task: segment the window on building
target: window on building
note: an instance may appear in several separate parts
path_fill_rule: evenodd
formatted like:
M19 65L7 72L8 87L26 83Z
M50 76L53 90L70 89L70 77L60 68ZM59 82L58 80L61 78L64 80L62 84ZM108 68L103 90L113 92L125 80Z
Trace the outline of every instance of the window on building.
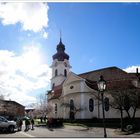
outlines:
M93 99L89 99L89 111L92 112L93 112L94 108L94 100Z
M104 101L105 111L109 111L109 98L107 97L105 97Z
M55 104L55 114L57 114L57 104Z
M67 75L67 70L65 68L64 73L65 78Z
M55 71L55 76L59 75L58 74L57 68Z
M73 89L75 87L72 85L71 84L70 89Z
M55 84L54 82L52 85L52 90L54 88Z

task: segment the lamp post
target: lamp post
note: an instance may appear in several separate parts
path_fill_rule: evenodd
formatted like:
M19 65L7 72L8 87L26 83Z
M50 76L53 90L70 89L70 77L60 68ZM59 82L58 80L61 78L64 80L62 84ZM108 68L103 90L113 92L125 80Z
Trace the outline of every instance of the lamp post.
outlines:
M101 95L102 107L103 119L104 133L104 138L107 138L106 128L105 123L105 118L104 105L104 92L106 88L106 82L103 77L102 75L101 75L99 80L97 84L98 86L98 90L100 91Z

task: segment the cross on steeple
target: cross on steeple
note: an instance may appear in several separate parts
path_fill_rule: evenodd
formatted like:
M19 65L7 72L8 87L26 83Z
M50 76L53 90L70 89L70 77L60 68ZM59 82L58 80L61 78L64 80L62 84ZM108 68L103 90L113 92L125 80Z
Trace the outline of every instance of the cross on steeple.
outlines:
M59 61L64 61L64 59L70 60L69 59L69 55L65 53L65 46L62 42L62 38L61 29L60 32L60 40L59 44L58 44L56 49L57 51L57 53L53 55L53 60L56 59Z
M61 28L60 31L60 41L62 44L62 37Z

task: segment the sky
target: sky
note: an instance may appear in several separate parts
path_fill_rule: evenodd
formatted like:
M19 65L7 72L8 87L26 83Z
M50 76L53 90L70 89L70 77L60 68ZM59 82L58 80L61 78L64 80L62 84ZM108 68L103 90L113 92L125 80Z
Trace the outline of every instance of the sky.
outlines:
M0 94L4 94L7 100L13 100L25 105L37 102L39 95L47 93L50 88L51 70L50 66L52 62L52 57L56 52L56 47L60 40L60 30L63 44L65 45L66 52L70 57L69 61L72 67L71 71L77 74L109 67L116 66L128 72L135 72L137 67L140 69L139 53L140 51L140 3L127 2L115 3L85 3L74 3L70 2L62 3L29 2L12 3L0 3Z

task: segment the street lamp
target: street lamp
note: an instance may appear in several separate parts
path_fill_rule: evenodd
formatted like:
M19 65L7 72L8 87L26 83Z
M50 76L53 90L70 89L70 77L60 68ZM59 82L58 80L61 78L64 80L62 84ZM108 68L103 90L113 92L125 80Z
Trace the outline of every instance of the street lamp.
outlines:
M101 75L99 80L97 84L98 86L98 90L100 91L101 95L102 104L103 118L104 134L104 138L107 138L106 128L105 123L105 118L104 105L104 92L106 88L106 82L103 77L102 75Z

